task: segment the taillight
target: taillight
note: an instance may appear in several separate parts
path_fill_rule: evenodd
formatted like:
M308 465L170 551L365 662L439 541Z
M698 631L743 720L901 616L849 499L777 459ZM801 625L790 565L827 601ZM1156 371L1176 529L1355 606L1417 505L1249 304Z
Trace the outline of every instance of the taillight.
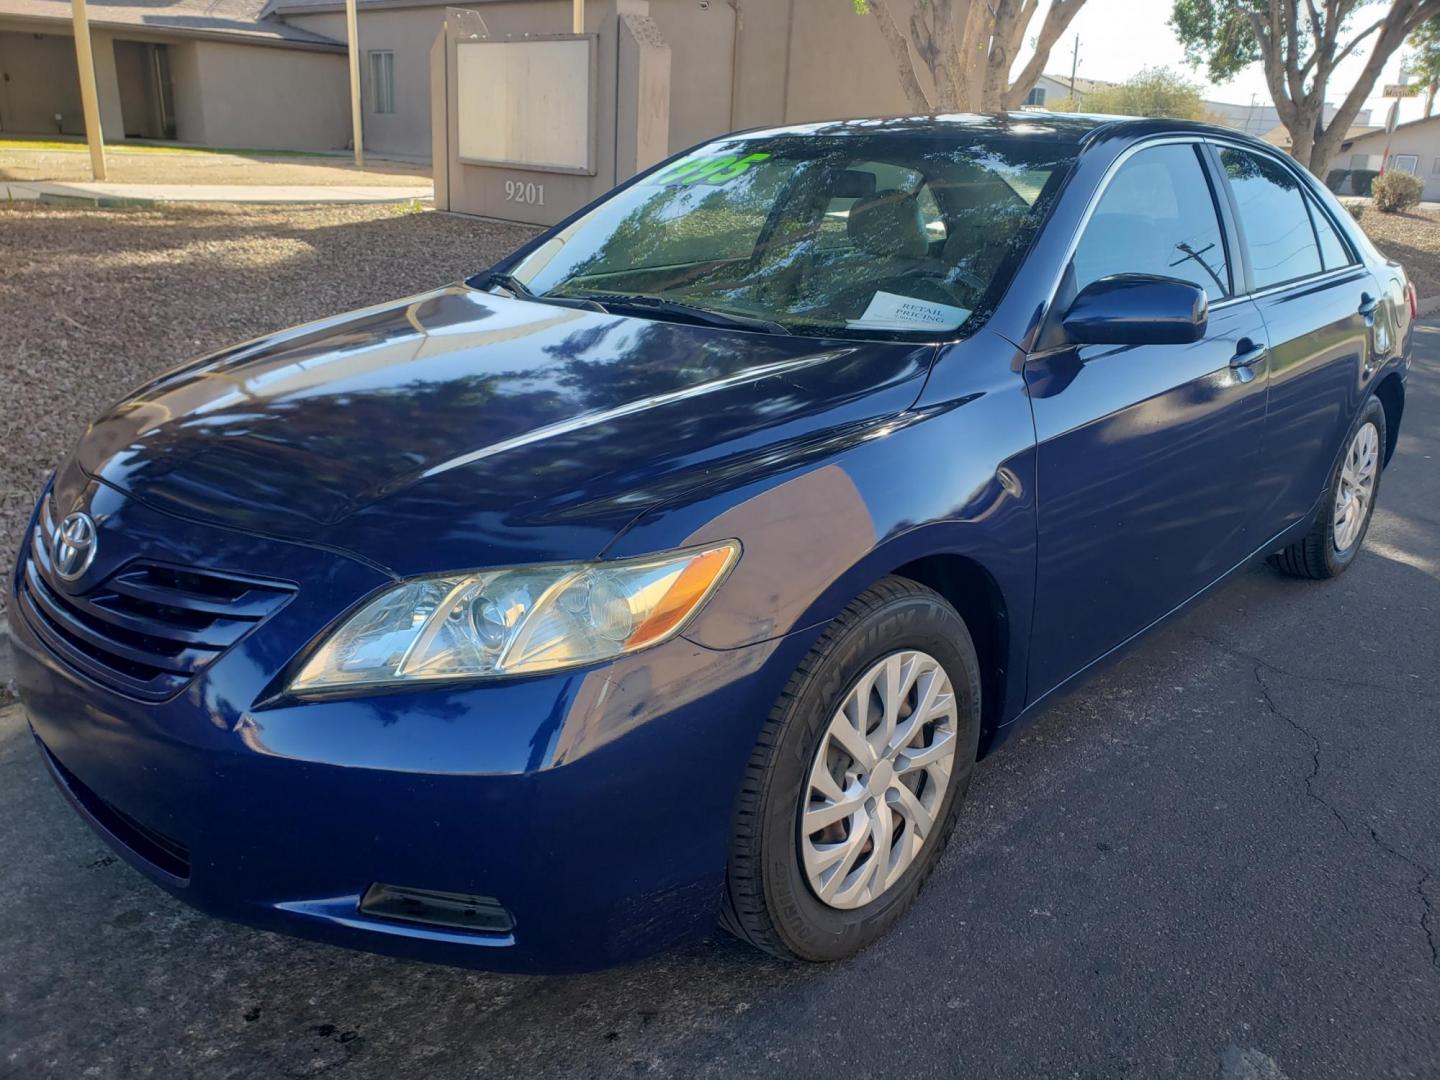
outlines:
M1418 301L1417 292L1413 283L1407 281L1405 288L1406 296L1409 307L1410 318L1413 322L1418 316Z

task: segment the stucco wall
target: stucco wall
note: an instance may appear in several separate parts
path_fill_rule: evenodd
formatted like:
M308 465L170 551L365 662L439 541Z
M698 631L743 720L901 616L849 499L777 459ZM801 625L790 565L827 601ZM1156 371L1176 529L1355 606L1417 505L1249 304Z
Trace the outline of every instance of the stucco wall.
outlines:
M732 75L737 61L736 11L729 3L717 0L702 8L696 0L651 0L650 12L671 50L671 89L669 149L674 152L735 128ZM744 17L748 28L750 16L748 9Z
M340 149L349 139L348 76L345 59L341 54L202 41L193 42L194 66L184 81L187 99L198 92L204 143L216 147L294 149ZM181 108L182 87L171 63L177 106L177 128L188 128L196 117ZM176 133L182 141L191 141L182 129Z
M373 152L428 158L430 154L430 121L429 50L444 21L443 6L373 10L362 8L359 14L360 64L365 147ZM388 115L375 113L368 52L372 50L393 51L394 112ZM289 24L344 42L348 40L344 16L340 12L287 18ZM491 4L484 7L488 21ZM345 76L348 96L348 70Z
M1423 198L1427 201L1440 201L1440 173L1436 172L1440 157L1440 116L1430 121L1419 123L1412 127L1400 127L1389 137L1382 131L1355 139L1334 160L1331 168L1348 169L1359 167L1351 163L1355 155L1367 155L1366 167L1378 170L1388 142L1391 159L1403 155L1414 155L1418 158L1416 174L1424 183Z
M727 0L714 0L702 8L698 0L650 0L649 12L671 49L670 150L675 151L729 130L761 125L909 111L886 48L873 19L857 15L845 0L743 0L739 15ZM444 21L443 5L384 9L360 8L359 29L366 147L374 152L430 156L429 50ZM471 0L493 36L566 33L571 29L569 0ZM385 48L394 52L395 114L374 114L367 51ZM290 24L343 42L347 36L343 12L286 16ZM908 19L908 0L897 0L897 17Z
M39 34L26 30L0 29L0 119L0 131L51 134L58 130L53 115L59 111L63 118L60 130L67 134L84 134L84 124L73 39L67 35Z
M169 58L176 127L177 141L202 145L207 144L198 53L195 41L171 45Z

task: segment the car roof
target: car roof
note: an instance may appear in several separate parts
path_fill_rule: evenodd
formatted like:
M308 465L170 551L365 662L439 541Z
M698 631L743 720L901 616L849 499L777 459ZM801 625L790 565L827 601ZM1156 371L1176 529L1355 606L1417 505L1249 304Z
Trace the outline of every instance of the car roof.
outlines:
M747 137L869 135L883 133L907 133L921 135L958 134L964 132L1069 144L1078 147L1101 138L1137 139L1162 134L1186 134L1222 136L1272 151L1275 147L1235 130L1201 122L1164 118L1127 117L1111 115L1024 110L1000 113L964 113L929 115L910 115L831 120L751 129L735 134Z

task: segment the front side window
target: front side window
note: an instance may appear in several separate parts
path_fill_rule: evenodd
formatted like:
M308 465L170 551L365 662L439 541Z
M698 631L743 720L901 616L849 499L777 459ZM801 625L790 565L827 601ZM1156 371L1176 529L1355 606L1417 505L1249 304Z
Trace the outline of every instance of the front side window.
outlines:
M614 310L639 300L658 318L666 304L766 321L792 333L872 337L947 334L988 315L1024 254L1074 157L1074 144L1045 134L1020 136L956 124L954 130L785 134L729 138L709 145L623 189L532 252L513 270L513 278L538 299L590 299Z
M1220 152L1221 161L1236 199L1239 218L1249 253L1255 289L1262 289L1319 273L1323 267L1320 252L1299 180L1279 162L1243 150L1228 148Z
M394 93L394 56L392 51L369 51L372 112L378 114L391 114L395 112Z
M1141 150L1122 164L1105 188L1079 242L1072 262L1077 290L1103 277L1118 274L1143 274L1175 278L1203 287L1212 303L1231 295L1231 284L1227 255L1213 198L1194 146L1190 144L1166 144Z

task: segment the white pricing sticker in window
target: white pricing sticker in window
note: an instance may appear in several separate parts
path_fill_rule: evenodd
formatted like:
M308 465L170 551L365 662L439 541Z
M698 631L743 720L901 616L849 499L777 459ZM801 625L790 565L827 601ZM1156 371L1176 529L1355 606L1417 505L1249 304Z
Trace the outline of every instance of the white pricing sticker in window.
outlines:
M877 290L861 318L847 320L847 327L854 329L940 330L954 329L963 323L971 313L969 309Z

